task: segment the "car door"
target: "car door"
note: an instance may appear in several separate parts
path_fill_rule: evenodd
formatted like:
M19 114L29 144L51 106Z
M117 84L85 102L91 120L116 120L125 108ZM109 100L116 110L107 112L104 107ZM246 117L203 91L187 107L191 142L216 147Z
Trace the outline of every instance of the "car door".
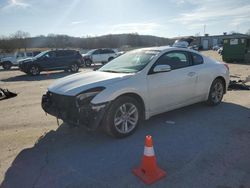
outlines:
M109 58L115 58L116 56L116 54L114 50L110 49L109 48L108 53L107 60L109 60Z
M71 61L72 57L72 54L70 50L58 50L57 52L56 50L56 55L55 64L57 65L55 65L57 69L65 68L70 66Z
M92 60L94 63L97 62L101 62L102 58L101 60L101 54L102 50L101 49L97 49L99 50L94 51L92 55Z
M39 66L43 68L41 69L47 70L51 70L56 68L57 66L56 59L56 55L55 51L51 51L49 52L48 52L45 54L44 55L41 59L40 57L39 64Z
M101 54L101 61L103 62L107 62L109 57L109 53L110 53L108 49L102 49Z
M148 90L148 94L150 103L150 110L152 114L155 114L163 112L175 106L181 105L186 103L194 97L194 92L196 85L197 77L197 73L193 71L191 64L190 56L189 56L188 52L182 51L172 51L166 53L159 58L151 68L147 77ZM156 65L163 65L165 64L171 66L171 71L168 72L154 73L153 70Z

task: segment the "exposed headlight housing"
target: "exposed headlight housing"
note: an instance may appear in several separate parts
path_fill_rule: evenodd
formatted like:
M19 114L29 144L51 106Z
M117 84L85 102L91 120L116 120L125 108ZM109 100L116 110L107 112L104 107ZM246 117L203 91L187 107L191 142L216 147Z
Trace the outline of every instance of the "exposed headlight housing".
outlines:
M85 106L90 104L90 101L98 94L106 88L104 87L98 87L94 88L87 90L82 93L78 94L76 97L76 106L79 107Z

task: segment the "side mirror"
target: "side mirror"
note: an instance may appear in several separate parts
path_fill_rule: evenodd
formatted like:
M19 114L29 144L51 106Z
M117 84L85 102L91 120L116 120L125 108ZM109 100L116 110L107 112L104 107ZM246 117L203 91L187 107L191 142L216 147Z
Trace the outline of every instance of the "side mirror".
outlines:
M171 67L168 65L156 65L153 70L154 73L167 72L171 71Z

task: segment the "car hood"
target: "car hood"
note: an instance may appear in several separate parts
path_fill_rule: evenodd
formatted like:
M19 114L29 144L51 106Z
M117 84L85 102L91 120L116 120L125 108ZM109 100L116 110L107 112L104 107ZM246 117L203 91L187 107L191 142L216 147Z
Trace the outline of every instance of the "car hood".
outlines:
M30 58L26 58L24 59L18 60L18 63L22 63L29 62L34 60L34 58L28 57Z
M14 57L8 56L9 57L5 57L1 58L1 61L11 61L15 58Z
M130 78L134 74L116 73L111 73L98 71L94 71L92 72L84 73L80 73L65 77L61 79L59 79L49 86L48 90L51 92L63 95L74 96L86 90L97 87L101 87L101 86L105 87L110 84L112 84L119 81Z

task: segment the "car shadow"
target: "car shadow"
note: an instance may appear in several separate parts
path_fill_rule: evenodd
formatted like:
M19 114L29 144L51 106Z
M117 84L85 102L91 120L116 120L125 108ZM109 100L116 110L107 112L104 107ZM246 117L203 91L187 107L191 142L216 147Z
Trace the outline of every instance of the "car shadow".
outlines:
M208 107L202 104L197 104L162 114L154 117L147 121L142 122L142 126L132 135L123 139L115 139L107 136L101 131L88 132L81 128L73 128L63 123L56 131L52 130L45 134L30 148L24 149L18 154L5 174L1 187L8 188L23 187L27 188L40 187L51 187L55 188L72 187L144 187L144 184L131 173L131 169L139 165L143 152L145 136L149 134L153 136L155 149L160 166L169 172L169 176L154 185L161 187L175 187L176 182L181 183L182 179L176 180L174 174L180 173L183 168L193 160L198 163L203 158L199 158L201 153L205 153L212 148L225 142L226 138L221 141L221 135L238 128L247 127L249 120L249 109L239 105L225 102L216 107ZM206 182L206 176L204 176L204 182ZM240 163L244 166L244 161ZM206 165L201 167L206 169ZM241 127L238 125L241 121Z
M24 73L22 75L18 75L13 77L2 79L0 81L5 82L10 82L27 81L39 81L51 79L58 79L69 75L76 74L76 73L67 72L63 71L49 71L47 72L41 72L41 74L37 76L34 76L28 75ZM81 68L78 73L87 71L87 72L95 70L95 67L90 67L88 68Z
M11 69L7 70L0 68L0 72L14 71L18 71L20 69L17 67L12 67Z
M4 79L3 79L0 81L6 82L10 82L27 81L39 81L51 79L57 79L73 74L69 72L42 72L41 74L37 76L33 76L25 74L12 77Z

